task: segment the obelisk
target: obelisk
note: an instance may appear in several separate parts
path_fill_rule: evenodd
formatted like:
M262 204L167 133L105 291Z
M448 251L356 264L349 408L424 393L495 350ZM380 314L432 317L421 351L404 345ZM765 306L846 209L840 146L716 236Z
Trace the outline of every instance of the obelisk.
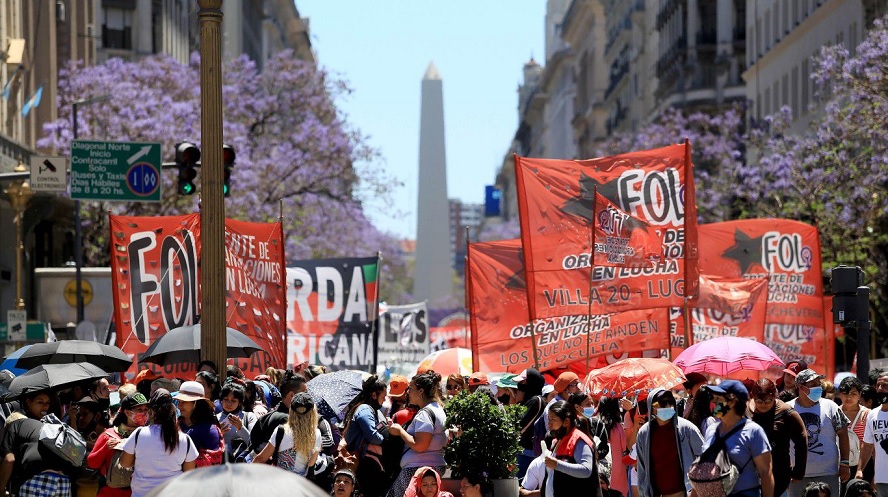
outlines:
M417 230L414 277L414 298L418 301L427 300L431 306L443 304L453 292L453 254L450 237L449 207L447 189L444 116L443 107L443 86L441 77L433 61L428 67L422 81L421 92L421 116L420 121Z

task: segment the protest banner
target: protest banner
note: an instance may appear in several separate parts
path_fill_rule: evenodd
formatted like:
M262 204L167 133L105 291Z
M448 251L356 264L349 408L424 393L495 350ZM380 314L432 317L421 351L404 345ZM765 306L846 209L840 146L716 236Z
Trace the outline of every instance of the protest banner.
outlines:
M389 306L379 315L379 330L377 344L377 363L388 368L404 364L418 364L429 352L430 339L428 310L425 302L400 306Z
M154 217L110 216L112 240L112 280L115 310L114 320L118 347L132 355L138 364L133 370L149 368L161 375L176 377L188 377L196 371L196 364L170 364L162 366L140 362L140 357L152 342L174 328L196 324L200 314L200 292L199 265L201 250L199 213L182 216ZM267 367L284 367L284 322L283 241L281 223L252 223L226 219L226 325L251 337L263 350L248 358L233 361L248 374L263 374Z
M295 365L306 361L325 366L330 370L353 369L375 372L374 356L375 344L374 334L377 330L378 320L378 290L377 286L378 256L359 258L340 258L297 261L287 268L287 292L288 364Z
M531 317L538 318L587 314L590 303L598 313L677 306L682 305L684 297L696 295L697 273L697 247L696 210L689 142L662 148L588 160L562 160L515 157L517 195L527 278L527 295ZM661 261L651 267L614 267L596 266L590 261L595 192L611 202L622 211L651 225L662 240Z

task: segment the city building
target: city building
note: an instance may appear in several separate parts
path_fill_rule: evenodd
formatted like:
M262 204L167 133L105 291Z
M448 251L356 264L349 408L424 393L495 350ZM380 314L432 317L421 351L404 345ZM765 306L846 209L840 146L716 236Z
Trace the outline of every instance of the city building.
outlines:
M0 174L10 173L20 162L29 169L31 156L50 153L36 149L36 142L42 135L43 126L65 114L56 106L60 71L71 61L90 67L115 57L131 60L154 54L166 54L185 64L199 45L198 0L0 0L0 48L5 62L0 67L3 103L0 107ZM315 62L310 42L307 19L301 18L293 0L224 0L223 5L223 56L226 61L244 53L256 60L259 67L275 53L291 48L299 59ZM64 266L80 248L74 245L73 203L65 197L44 193L33 193L21 218L24 237L24 298L30 318L34 319L34 268ZM0 239L0 322L6 322L6 311L14 308L17 276L17 249L14 235ZM21 185L21 179L0 179L0 233L15 234L15 215L4 189Z
M465 203L458 199L449 199L450 238L452 249L454 255L453 266L455 273L460 276L464 275L465 264L467 236L469 241L479 241L479 233L484 222L484 204L477 204Z

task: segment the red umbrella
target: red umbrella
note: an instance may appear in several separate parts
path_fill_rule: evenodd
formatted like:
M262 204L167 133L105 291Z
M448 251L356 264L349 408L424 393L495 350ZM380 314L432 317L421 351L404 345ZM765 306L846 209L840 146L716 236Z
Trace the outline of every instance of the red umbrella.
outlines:
M590 394L612 397L620 397L631 396L644 397L655 388L671 389L687 380L681 370L668 360L659 358L627 358L606 367L589 372L585 379L584 384Z

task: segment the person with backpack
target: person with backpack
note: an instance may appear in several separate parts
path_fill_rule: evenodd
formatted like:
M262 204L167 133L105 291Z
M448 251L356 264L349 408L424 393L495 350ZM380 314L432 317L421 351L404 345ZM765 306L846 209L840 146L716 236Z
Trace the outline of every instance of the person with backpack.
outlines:
M389 436L388 420L381 410L384 401L387 394L387 385L376 375L371 375L362 383L362 391L347 406L345 414L345 425L339 453L343 458L352 459L351 464L357 465L356 476L365 497L381 497L385 495L390 483L386 474L383 458L383 441Z
M433 467L440 475L445 472L444 447L447 442L446 427L446 415L441 404L441 375L432 369L413 377L408 387L409 403L419 406L419 410L408 427L395 423L389 427L390 436L399 437L404 441L405 447L400 464L402 468L387 495L391 497L402 497L417 469L424 466Z
M664 389L655 389L649 395L647 400L649 419L639 430L636 439L636 447L638 482L638 490L641 497L680 497L690 492L691 488L688 473L691 465L702 452L703 442L702 434L690 421L677 415L676 400L672 392Z
M296 374L288 370L284 374L278 388L282 398L278 405L271 406L272 410L267 414L259 419L252 429L250 435L251 449L254 454L258 454L270 440L272 432L280 425L285 424L289 417L289 407L295 395L307 391L306 379L302 375Z
M149 402L151 425L135 429L119 448L123 451L118 462L124 468L133 468L131 487L133 497L143 497L156 487L175 477L195 468L195 462L198 457L198 451L190 437L180 431L176 414L176 408L169 392L164 389L158 389L152 395Z
M68 497L72 489L72 476L76 474L77 469L69 462L52 452L41 448L40 434L45 424L40 420L50 412L50 394L46 391L36 391L24 394L21 399L22 410L14 413L7 419L0 448L0 455L3 459L0 465L0 490L6 489L8 484L11 493L20 497Z
M533 426L543 413L546 402L542 395L542 388L545 384L545 380L542 374L535 368L527 368L516 378L517 386L517 401L524 404L525 410L519 422L520 430L520 442L523 451L518 455L518 469L517 478L520 479L524 477L529 466L536 456L533 443L534 431Z
M122 478L115 478L116 473L112 474L112 471L118 471L118 461L123 453L119 448L135 429L147 425L149 417L148 399L142 394L137 392L126 397L120 402L120 408L112 422L112 426L103 432L98 438L91 452L87 457L87 466L100 472L101 476L98 497L129 497L132 493L130 487L131 471Z
M714 409L715 416L719 418L719 422L709 427L705 436L703 449L705 454L709 448L726 452L731 464L736 468L738 475L736 482L727 494L731 497L774 497L774 482L772 470L771 448L764 429L753 421L745 418L749 394L745 386L738 380L724 380L717 386L706 386L713 394L716 405ZM689 477L694 480L694 470L692 466ZM696 497L696 488L690 497Z
M322 448L321 435L318 425L318 414L313 398L307 393L300 393L293 396L290 406L287 423L276 427L272 435L271 440L253 460L253 464L263 464L270 460L273 465L305 477L317 461Z
M777 397L778 393L775 383L769 379L764 378L755 383L750 393L751 399L747 408L747 416L763 428L771 445L772 463L772 472L774 479L774 495L780 497L789 489L790 481L804 478L807 459L807 438L804 423L797 412Z

